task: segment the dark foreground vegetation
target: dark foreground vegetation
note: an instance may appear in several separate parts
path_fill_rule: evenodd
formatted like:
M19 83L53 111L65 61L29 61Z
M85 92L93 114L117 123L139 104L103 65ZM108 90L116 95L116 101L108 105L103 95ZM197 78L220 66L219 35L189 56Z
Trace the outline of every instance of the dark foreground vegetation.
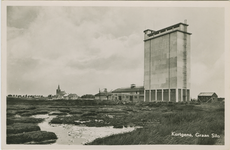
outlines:
M40 127L37 124L43 121L43 119L39 119L28 117L15 117L8 114L7 115L7 132L6 130L7 136L7 140L6 138L7 144L25 144L29 142L34 143L41 143L39 144L46 143L52 143L56 141L57 137L55 134L55 133L43 131L40 131Z
M57 135L56 137L55 133L43 131L31 131L33 132L29 132L14 134L8 134L7 139L7 143L10 144L17 144L30 142L33 143L38 143L40 144L44 142L45 144L47 140L51 141L48 143L53 142L55 142L55 139L57 139Z
M224 103L219 102L213 103L154 103L156 102L143 103L116 104L118 102L91 100L57 100L53 101L37 100L12 99L7 100L7 144L26 143L38 143L42 144L46 143L55 142L56 136L54 133L40 131L40 128L36 125L44 120L42 119L31 118L32 115L41 114L58 115L49 122L55 124L68 124L79 125L83 124L90 127L113 126L115 128L119 128L131 126L141 126L142 128L135 129L133 132L125 133L97 139L86 145L116 145L161 144L185 144L208 145L224 145Z

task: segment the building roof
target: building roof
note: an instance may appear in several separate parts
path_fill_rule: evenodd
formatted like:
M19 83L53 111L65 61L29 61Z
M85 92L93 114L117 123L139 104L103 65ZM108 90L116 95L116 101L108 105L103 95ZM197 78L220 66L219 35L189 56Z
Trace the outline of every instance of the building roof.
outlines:
M162 29L158 30L159 31L163 31L163 30L171 28L177 26L181 24L185 26L189 26L187 25L189 24L181 23L182 22L175 24L168 27L166 27Z
M110 92L101 92L94 95L97 96L109 96L113 94Z
M136 86L134 87L129 87L123 88L119 88L111 92L114 93L124 93L137 92L144 91L144 86Z
M182 32L182 33L191 35L192 34L186 31L184 31L180 29L177 28L181 25L188 26L188 24L183 23L179 23L172 25L162 29L156 31L149 29L144 30L144 33L147 34L149 30L151 33L148 34L149 37L143 40L146 41L157 38L161 36L163 36L167 34L169 34L175 32Z
M150 29L147 29L142 32L146 33L147 31L154 32L156 31Z
M214 94L218 95L214 92L202 92L197 96L213 96L213 94Z
M161 32L165 30L170 29L174 27L179 26L181 24L185 26L189 26L187 25L189 24L181 23L182 22L175 24L164 28L156 31L149 29L144 30L144 33L146 33L146 31L159 32Z

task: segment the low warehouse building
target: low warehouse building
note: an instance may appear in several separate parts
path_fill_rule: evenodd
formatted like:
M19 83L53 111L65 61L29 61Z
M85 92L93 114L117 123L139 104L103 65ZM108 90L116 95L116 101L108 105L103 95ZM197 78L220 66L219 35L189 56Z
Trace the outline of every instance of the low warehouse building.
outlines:
M129 87L123 88L119 88L113 91L112 92L113 96L112 94L112 98L113 100L130 101L135 102L140 101L144 101L144 86L136 86L135 84L131 84L131 86Z
M218 97L216 93L214 92L201 92L198 96L198 101L203 102L217 102L218 101Z

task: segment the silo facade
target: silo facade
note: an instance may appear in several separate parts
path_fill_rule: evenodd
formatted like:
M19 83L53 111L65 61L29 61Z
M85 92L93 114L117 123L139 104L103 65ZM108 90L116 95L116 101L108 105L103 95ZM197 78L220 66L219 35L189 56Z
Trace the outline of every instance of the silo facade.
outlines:
M144 98L146 102L155 101L169 101L173 102L186 101L190 101L190 37L191 33L187 32L187 24L183 23L179 23L157 31L148 29L144 31L144 92L145 98Z

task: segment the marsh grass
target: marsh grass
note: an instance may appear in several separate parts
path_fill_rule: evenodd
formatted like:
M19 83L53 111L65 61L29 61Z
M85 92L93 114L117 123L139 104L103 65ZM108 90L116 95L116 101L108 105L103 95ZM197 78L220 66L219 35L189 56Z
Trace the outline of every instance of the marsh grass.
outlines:
M13 117L10 117L12 118L8 117L6 123L7 121L7 125L10 125L16 123L31 123L35 124L40 123L45 120L41 118L24 117L17 118Z
M21 113L20 115L23 116L29 116L41 114L47 114L50 112L47 110L32 110L30 111Z
M48 114L50 115L67 115L67 113L65 112L55 112L53 113Z
M76 122L74 121L81 119L81 117L79 116L73 115L75 116L68 116L70 117L64 116L66 117L60 116L58 116L54 118L50 121L50 123L55 124L76 124Z
M72 110L74 111L69 112L69 114L82 114L84 112L80 111Z
M40 129L40 127L34 124L24 123L17 123L7 126L7 134L13 134L27 132L35 131L39 131Z
M163 114L161 109L153 110L156 112L144 112L130 116L126 116L133 119L124 118L126 121L135 123L140 119L144 127L141 129L137 129L134 131L129 133L114 135L108 137L102 138L97 139L90 143L87 143L87 145L122 145L155 144L188 144L207 145L211 145L215 144L218 138L212 138L211 135L213 133L223 136L224 128L224 106L213 104L207 104L212 105L211 109L207 109L208 107L203 104L199 108L195 109L197 105L186 104L176 105L171 105L163 107ZM190 134L194 137L188 137L172 136L172 132ZM196 133L205 134L209 135L209 137L196 137L195 135ZM223 144L224 142L223 140L218 144Z
M81 124L75 120L89 121L82 124L93 127L108 126L120 127L123 126L142 126L143 128L134 130L133 132L109 136L110 137L100 138L88 144L91 145L99 145L97 144L109 145L158 144L198 144L202 145L223 144L224 140L224 103L196 103L192 102L188 103L184 102L177 103L161 102L150 102L146 103L140 102L135 104L115 105L111 102L107 101L77 100L69 101L68 100L48 101L41 100L37 101L19 100L21 101L9 100L7 103L7 124L10 125L14 123L28 123L31 121L38 124L41 120L32 120L27 116L38 114L46 114L52 111L61 111L61 113L68 113L73 115L71 116L63 116L59 115L51 120L50 123L59 124L73 124L77 125ZM196 133L209 134L215 133L222 136L220 139L216 138L188 137L172 136L172 132L185 133L195 135ZM25 117L16 118L11 116L18 114ZM95 121L97 119L103 120L101 122Z
M7 110L33 110L37 108L34 106L21 105L17 105L13 107L13 105L12 107L11 105L7 107Z
M57 139L57 135L56 137L55 133L43 131L32 131L34 132L30 132L15 134L11 134L7 135L7 144L20 144L33 141L36 142L40 142L52 139Z

